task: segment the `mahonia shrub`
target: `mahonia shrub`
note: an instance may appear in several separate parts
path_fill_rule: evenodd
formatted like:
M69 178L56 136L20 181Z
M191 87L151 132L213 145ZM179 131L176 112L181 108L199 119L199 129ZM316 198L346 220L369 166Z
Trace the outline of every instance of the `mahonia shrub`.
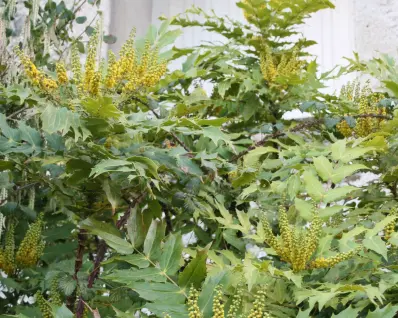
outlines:
M247 0L236 3L244 12L246 24L194 8L151 29L144 38L136 38L134 30L119 52L109 52L107 58L101 58L100 41L110 38L102 33L101 20L89 30L90 37L85 46L81 38L69 39L57 23L55 34L65 42L55 60L40 55L31 44L17 43L7 56L6 80L0 87L0 257L1 281L0 313L5 316L26 317L166 317L171 318L346 317L393 317L397 311L397 207L396 104L398 73L391 59L384 57L363 63L357 56L334 74L317 72L316 60L305 51L314 42L301 38L298 28L313 12L334 7L331 2L323 0ZM383 89L373 91L368 83L348 83L336 97L321 92L327 80L352 71L368 73L383 82ZM221 36L223 42L182 49L172 46L183 28L198 27ZM35 2L33 8L40 15L28 23L44 19L53 6L51 1L44 9ZM287 119L291 110L307 111L310 117ZM180 68L169 70L168 65L173 60L184 60ZM75 20L73 10L59 8L62 13ZM366 183L356 182L365 175L373 179ZM80 57L83 51L87 53L83 64ZM7 13L14 2L7 2ZM213 87L206 91L205 84Z

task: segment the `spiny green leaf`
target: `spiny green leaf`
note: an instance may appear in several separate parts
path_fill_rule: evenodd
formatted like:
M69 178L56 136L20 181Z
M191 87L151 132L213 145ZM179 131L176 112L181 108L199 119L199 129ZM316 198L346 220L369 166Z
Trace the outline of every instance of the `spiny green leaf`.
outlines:
M181 235L180 233L175 234L170 234L164 246L162 254L159 261L160 269L164 272L169 275L174 275L179 268L179 263L181 258L183 247Z
M347 307L349 308L347 308L339 313L340 314L334 315L333 313L332 318L353 318L357 317L357 316L361 309L359 308Z
M339 160L343 163L347 163L365 154L370 151L375 150L377 149L373 147L367 147L363 148L359 147L355 147L357 148L346 149L344 153L340 158Z
M121 254L133 254L134 250L133 246L125 240L114 234L114 231L105 226L105 224L90 218L88 218L80 223L81 228L89 230L93 234L97 235L104 239L109 246L114 249Z
M207 253L207 249L203 249L198 251L196 257L192 260L190 262L184 269L180 274L179 277L178 283L180 287L189 287L192 285L198 289L201 287L201 284L205 278L207 273L206 267Z
M145 165L146 165L148 171L154 178L158 179L160 178L157 171L158 167L158 165L152 160L148 158L141 156L134 156L129 158L128 157L127 161L132 162L139 162Z
M145 282L132 282L127 284L127 286L137 292L143 299L157 303L176 305L179 304L183 304L185 301L185 297L183 291L179 287L172 284L168 282L164 283L153 283L149 284Z
M129 255L122 255L113 257L101 263L104 264L108 264L119 261L121 262L125 262L138 267L139 268L147 268L150 264L145 255L139 254L133 254Z
M244 265L243 269L245 278L248 285L248 288L249 292L251 291L254 285L257 281L257 279L259 274L258 270L253 264L251 259L246 256L244 260Z
M319 176L321 177L323 181L327 181L331 179L333 171L333 167L329 160L325 157L323 156L319 156L321 157L313 158L314 164L315 167Z
M347 195L353 191L358 190L358 188L351 186L346 186L342 187L329 190L326 192L323 198L324 203L328 203L333 202L346 197Z
M337 161L343 158L344 154L346 150L346 140L340 140L336 142L331 146L332 154L332 156L333 160Z
M74 316L74 315L64 304L60 307L53 309L54 317L61 318L73 318Z
M135 207L131 209L129 217L127 221L127 231L129 239L133 247L137 249L144 243L147 233L152 221L152 215L149 213L142 212Z
M244 157L244 166L247 167L253 167L257 165L259 161L260 157L268 153L276 153L280 152L276 149L272 147L258 147L246 154Z
M398 311L398 305L393 306L390 302L389 304L382 308L377 308L373 311L368 312L367 317L370 318L391 318L395 317L395 316Z
M83 101L82 100L82 105L87 112L91 115L95 116L96 117L108 119L111 118L116 119L120 117L121 113L113 103L112 98L103 96L96 99L92 98L89 98Z
M325 193L325 191L322 184L318 179L317 177L313 175L310 171L305 171L303 174L303 179L305 184L305 188L308 193L313 199L318 201L322 200L323 197Z
M166 277L162 274L160 269L153 267L147 267L149 268L137 269L132 268L128 270L114 270L111 274L101 277L104 279L123 284L128 284L132 282L140 281L144 280L150 282L166 282Z
M355 172L359 170L368 170L369 168L364 165L360 164L351 164L353 165L348 165L342 166L334 170L331 177L331 181L334 183L338 183L348 176L352 175Z
M164 225L156 220L153 220L150 226L145 239L143 251L146 256L153 261L157 260L160 256L161 252L160 243L164 236L164 233L165 229Z
M79 114L71 111L66 108L57 108L49 104L45 109L41 115L42 125L42 129L49 134L60 132L64 136L71 130L73 130L75 137L75 141L81 138L85 141L91 134L84 125L82 120Z
M374 237L367 238L363 240L363 245L367 248L383 256L386 261L388 260L387 253L388 251L385 242L378 236L372 236Z

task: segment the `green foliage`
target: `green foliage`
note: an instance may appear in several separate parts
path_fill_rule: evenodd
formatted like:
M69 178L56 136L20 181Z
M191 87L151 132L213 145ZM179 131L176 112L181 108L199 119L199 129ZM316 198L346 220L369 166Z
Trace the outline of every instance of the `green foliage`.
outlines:
M63 48L75 42L72 63L64 62L72 77L57 66L57 78L40 67L54 63L38 53L33 61L19 53L25 71L19 70L0 86L0 228L1 238L0 269L9 275L0 279L5 299L0 298L0 314L18 317L131 317L139 312L141 317L393 317L397 311L397 252L398 236L396 232L398 167L396 156L397 123L394 106L398 84L394 62L385 56L366 63L356 58L338 74L353 70L361 70L381 79L389 93L374 93L368 88L355 92L356 85L347 85L339 96L324 95L320 90L333 73L318 74L316 61L305 52L311 41L299 38L298 27L313 12L334 7L328 0L246 0L237 4L245 13L247 25L194 8L149 30L144 39L129 39L118 59L110 53L109 60L98 65L96 49L99 39L111 44L116 38L101 33L100 27L85 29L92 36L87 46L88 56L83 73L78 52L87 50L81 39L71 39L67 33L69 23L85 24L87 20L62 4L39 7L39 18L32 22L34 32L44 29L44 17L55 26L55 36L62 45L56 47L62 61ZM223 37L223 44L205 44L189 49L169 48L182 31L170 25L185 28L198 26ZM286 113L298 109L311 113L308 119L286 119ZM165 63L180 58L185 60L180 70L167 71ZM373 172L377 180L358 184L357 178ZM27 265L19 259L32 251L36 252ZM212 84L212 92L206 92L201 86L205 81ZM371 123L365 135L356 128ZM35 303L23 300L35 295Z

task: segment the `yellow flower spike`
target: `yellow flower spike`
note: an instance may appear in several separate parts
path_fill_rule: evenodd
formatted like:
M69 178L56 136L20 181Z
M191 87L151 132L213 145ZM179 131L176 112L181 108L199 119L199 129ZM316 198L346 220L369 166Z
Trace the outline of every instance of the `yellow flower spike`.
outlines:
M193 287L191 287L190 290L188 300L187 302L188 306L189 318L202 318L202 315L200 309L198 305L198 300L199 294L197 290Z
M32 81L33 85L37 86L43 91L47 93L51 93L55 89L58 87L57 83L53 80L49 78L39 71L29 57L24 54L17 46L14 50L20 59L23 66L26 74L28 78Z
M292 249L293 234L290 226L288 220L286 209L282 204L279 209L279 225L283 243L284 247L284 258L290 259L289 255Z
M14 232L15 228L13 223L12 222L7 230L5 238L5 247L2 254L4 255L4 259L1 270L2 269L7 275L12 275L15 271L16 268L15 263L15 245Z
M100 72L95 72L92 77L88 91L92 96L97 96L99 95L101 79L101 75Z
M50 305L45 299L42 294L38 291L37 292L35 295L35 298L38 305L42 314L43 318L52 318L54 317L52 313L53 312L51 307Z
M304 232L299 232L297 235L297 243L296 247L294 251L295 253L292 265L293 269L294 272L298 272L304 269L305 269L306 256L307 240L305 236Z
M273 233L270 225L264 214L262 214L260 218L262 224L266 239L266 243L274 249L279 256L283 253L282 249L277 239Z
M346 138L352 136L353 131L345 119L338 124L337 123L336 127L341 134Z
M263 51L260 55L260 68L264 78L267 82L272 84L278 76L286 76L286 77L298 74L303 63L298 56L298 50L299 49L295 48L292 53L286 53L282 54L280 58L274 55L270 47L265 46Z
M122 47L120 54L120 60L118 61L117 72L117 77L116 81L129 78L134 72L136 67L136 54L134 45L135 41L134 42L135 36L135 29L130 34L129 38L126 42Z
M315 251L318 245L321 232L321 230L322 224L318 213L314 206L314 210L313 212L314 216L308 232L306 249L305 260L306 261L311 258L311 257Z
M40 215L36 222L32 224L28 231L26 233L20 245L16 254L16 262L20 268L26 268L35 266L38 261L42 255L45 245L43 241L41 236L43 227L42 215Z
M320 257L311 262L308 267L311 269L322 268L330 268L342 262L351 258L363 248L359 247L354 250L344 253L340 253L332 257L328 258Z
M396 226L397 220L392 220L384 229L384 238L387 242L391 237L394 232L395 232L395 228ZM396 215L397 213L397 211L395 207L393 210L392 208L390 215Z
M255 301L253 302L253 306L248 316L248 318L267 318L271 316L266 312L265 307L266 295L265 291L261 290L259 290L255 296Z
M71 58L71 66L73 74L74 81L76 85L80 84L80 82L82 78L82 68L80 60L80 56L77 44L76 43L72 45Z
M151 46L149 41L146 41L145 45L144 50L141 57L140 64L138 67L138 73L140 76L144 75L147 69L151 58L150 56Z
M237 317L237 314L242 304L243 294L243 289L241 285L240 284L237 288L232 300L232 302L230 306L228 311L227 318L233 318Z
M108 64L107 73L105 79L105 86L110 89L114 87L115 87L116 83L117 83L118 69L118 65L116 61L116 57L115 54L111 51L109 51L108 56Z
M58 84L63 85L68 83L68 78L66 69L63 63L57 63L56 65L56 69Z
M59 307L62 306L62 302L61 297L59 291L59 286L58 277L54 277L51 283L50 293L51 299L51 304L52 304Z
M99 35L97 30L95 30L92 35L89 41L88 46L88 50L86 62L85 67L85 71L83 81L83 87L86 92L90 92L91 94L92 88L92 84L91 84L95 76L96 72L97 50L98 47Z
M224 318L224 304L222 299L223 297L222 287L221 285L216 287L215 292L213 299L213 314L212 318Z
M271 50L268 46L266 46L263 53L260 56L260 66L263 76L266 81L270 83L273 82L277 74L277 70Z

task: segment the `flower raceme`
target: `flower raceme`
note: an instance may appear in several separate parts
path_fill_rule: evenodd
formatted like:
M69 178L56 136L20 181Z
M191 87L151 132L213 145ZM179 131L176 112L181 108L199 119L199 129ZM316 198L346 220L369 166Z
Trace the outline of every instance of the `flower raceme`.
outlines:
M360 248L346 253L340 253L330 258L324 258L322 257L312 260L320 239L322 224L317 211L314 206L313 213L313 219L308 230L300 229L295 228L289 224L285 206L281 206L279 209L279 222L280 236L278 239L273 233L270 225L264 214L261 218L261 222L263 226L266 238L266 243L273 248L281 259L281 260L291 264L293 271L297 272L308 269L317 268L323 268L332 267L339 263L352 257L360 250Z
M39 71L27 55L25 55L17 46L14 51L20 59L26 74L33 84L35 86L39 87L42 91L46 93L50 93L58 88L57 82Z
M269 84L273 84L279 76L288 77L298 75L303 64L303 62L298 57L298 50L294 49L292 53L284 53L280 56L275 55L269 46L265 46L263 50L260 55L260 67L264 78Z
M356 111L356 114L347 114L348 116L353 115L359 115L354 128L350 127L346 120L342 120L336 127L344 137L350 137L354 135L361 137L365 137L374 132L380 129L381 125L385 122L385 119L376 117L379 116L387 116L387 111L385 107L379 107L378 105L381 100L384 99L384 95L379 93L373 93L370 88L370 84L368 83L362 88L357 80L342 87L340 94L340 98L344 100L352 103Z
M225 318L223 317L232 318L240 317L251 318L272 318L266 310L266 293L263 289L258 290L254 297L254 301L249 308L249 312L244 313L245 309L242 303L243 295L243 291L242 286L238 286L236 293L232 298L232 301L226 313L225 307L223 299L224 294L222 285L217 285L215 288L212 301L213 302L212 311L213 311L212 318ZM189 318L202 318L203 314L200 310L198 303L199 292L193 287L191 286L187 303L188 306ZM238 312L242 313L238 317Z
M119 60L113 52L109 52L107 66L102 68L103 63L98 63L99 57L98 51L100 35L98 30L95 30L90 39L88 45L88 51L85 64L83 69L80 59L80 55L77 46L73 45L71 51L71 59L70 68L74 77L68 79L67 69L63 63L56 63L56 67L57 81L51 78L38 70L29 57L24 54L19 48L14 49L17 55L18 55L24 68L25 73L31 83L45 93L54 95L57 88L72 83L77 87L78 97L82 98L87 97L95 97L105 95L114 91L119 91L128 94L147 89L157 84L161 78L167 71L167 63L163 60L159 60L159 51L148 42L146 43L142 53L139 55L136 50L134 39L136 33L132 32L129 38L123 46L121 50Z
M42 255L45 247L45 243L42 239L42 232L44 224L42 218L44 216L40 215L36 222L31 225L19 246L17 251L15 251L14 226L12 221L6 231L5 245L3 249L0 250L0 269L9 275L13 275L17 268L20 269L34 267Z

